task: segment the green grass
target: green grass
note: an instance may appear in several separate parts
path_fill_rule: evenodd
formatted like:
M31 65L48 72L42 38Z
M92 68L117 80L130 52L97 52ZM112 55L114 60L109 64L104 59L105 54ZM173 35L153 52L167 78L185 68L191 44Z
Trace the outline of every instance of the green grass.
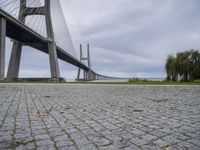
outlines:
M118 84L133 85L200 85L200 80L198 83L197 81L193 82L166 82L150 81L137 81L133 82L68 82L65 84Z

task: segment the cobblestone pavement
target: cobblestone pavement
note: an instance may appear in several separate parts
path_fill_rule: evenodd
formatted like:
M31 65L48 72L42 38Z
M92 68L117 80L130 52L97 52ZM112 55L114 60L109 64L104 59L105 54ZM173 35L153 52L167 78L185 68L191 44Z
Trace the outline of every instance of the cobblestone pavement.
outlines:
M0 149L14 149L18 150L29 149L33 149L44 150L48 149L73 150L161 150L165 148L171 150L183 150L188 148L190 150L200 150L200 86L139 86L117 85L68 85L38 84L0 84Z

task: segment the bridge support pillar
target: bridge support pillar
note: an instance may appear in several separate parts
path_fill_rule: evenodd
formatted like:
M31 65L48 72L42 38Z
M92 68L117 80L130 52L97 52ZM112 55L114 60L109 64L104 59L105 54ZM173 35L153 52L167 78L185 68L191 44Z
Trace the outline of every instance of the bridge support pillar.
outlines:
M78 68L77 80L80 80L80 76L81 68ZM80 62L82 59L82 44L80 44ZM86 77L83 75L83 79L84 78ZM84 73L82 73L85 74L85 70Z
M8 69L6 80L9 81L14 81L18 78L20 66L21 54L22 50L22 46L23 44L21 42L15 41L13 43L11 55L9 64ZM23 10L26 10L26 0L20 0L20 11L19 13L21 14L18 19L20 21L24 23L25 23L25 11Z
M51 78L56 81L57 80L60 78L60 74L58 62L56 50L55 44L51 42L48 43L49 56L50 66L51 74Z
M89 72L85 71L85 75L84 80L87 81L88 79L88 73Z
M51 73L51 78L54 80L58 80L60 77L60 73L59 68L57 55L56 50L56 48L54 36L52 23L51 16L51 10L50 12L51 8L51 3L50 5L51 1L49 0L45 0L46 13L45 14L46 24L47 36L49 40L48 45L49 57Z
M21 57L22 48L22 44L18 42L14 41L13 44L11 55L9 64L8 69L7 76L6 80L8 81L12 81L17 79L19 74L20 63Z
M4 80L5 72L5 51L6 35L6 22L5 18L1 17L0 18L0 80Z
M87 61L88 65L88 70L83 70L83 80L88 81L93 80L93 74L91 70L91 66L90 68L91 64L90 65L91 61L90 63L90 57L89 44L87 44L87 55L85 58L83 55L82 48L82 44L80 44L80 61L82 61L80 62ZM80 76L81 68L78 68L77 80L80 80Z
M83 79L86 80L86 71L83 71Z
M88 80L93 80L93 76L92 78L93 74L90 70L88 73Z
M96 80L96 76L93 72L93 80Z

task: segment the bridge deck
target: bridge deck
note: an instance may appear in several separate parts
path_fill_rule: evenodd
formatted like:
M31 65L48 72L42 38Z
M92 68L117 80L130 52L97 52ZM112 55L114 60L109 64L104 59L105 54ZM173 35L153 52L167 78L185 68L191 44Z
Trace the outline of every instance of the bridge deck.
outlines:
M0 16L5 17L7 22L6 25L7 25L6 32L6 36L14 40L22 42L25 45L27 45L43 52L48 54L48 39L45 38L40 35L13 17L5 12L1 9L0 10ZM57 50L57 54L58 58L73 65L83 69L87 71L89 70L89 68L74 57L58 46L56 48Z

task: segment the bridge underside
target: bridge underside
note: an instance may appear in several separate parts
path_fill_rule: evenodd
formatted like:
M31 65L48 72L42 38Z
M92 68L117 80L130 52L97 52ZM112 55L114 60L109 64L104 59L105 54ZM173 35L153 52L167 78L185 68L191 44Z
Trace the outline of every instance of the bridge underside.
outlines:
M6 18L6 36L14 40L22 42L23 44L34 48L48 54L48 39L46 39L41 36L37 33L31 30L26 26L22 23L21 23L4 12L2 11L0 11L0 17ZM58 58L64 61L74 65L88 71L89 68L83 64L77 59L65 51L58 47L56 47L57 51Z
M0 52L1 57L0 58L1 63L0 66L1 72L0 70L1 77L0 81L4 79L5 72L4 74L5 66L5 35L14 41L16 41L20 42L24 45L29 46L36 49L48 54L49 54L48 45L49 39L43 37L37 33L32 30L28 27L11 16L2 10L0 8L0 18L4 18L0 20L6 20L5 21L5 27L4 26L0 25ZM64 50L57 46L56 45L56 49L57 57L62 60L80 68L84 70L86 75L84 79L87 80L93 80L118 79L116 78L115 78L99 75L82 63L76 58L71 55ZM6 30L7 31L4 31L4 27ZM3 23L2 21L0 22Z

